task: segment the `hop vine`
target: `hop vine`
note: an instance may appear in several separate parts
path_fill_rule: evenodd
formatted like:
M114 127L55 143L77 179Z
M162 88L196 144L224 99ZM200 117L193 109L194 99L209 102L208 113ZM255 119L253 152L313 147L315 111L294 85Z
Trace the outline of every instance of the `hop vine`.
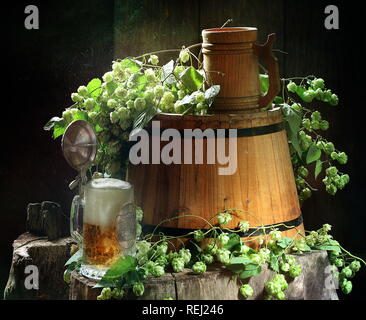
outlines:
M144 235L136 244L136 255L121 257L106 273L97 285L102 288L98 300L122 299L127 297L127 293L131 292L136 296L143 296L145 291L144 281L149 278L161 277L168 272L177 273L190 270L193 275L201 275L208 271L211 265L215 264L232 272L233 278L239 282L238 292L242 298L246 299L254 295L254 290L246 280L261 273L263 265L267 264L275 274L264 286L265 300L284 300L290 282L302 274L302 269L296 258L296 254L300 254L313 250L326 250L333 268L334 277L338 280L341 289L346 295L352 291L352 280L361 267L361 263L366 264L362 259L355 256L346 250L329 234L331 227L328 223L315 231L298 232L293 238L283 237L278 225L267 227L262 226L256 227L256 231L268 231L252 238L240 238L236 231L224 228L221 223L231 221L234 216L243 218L250 213L235 209L230 209L216 215L209 221L199 216L187 215L204 221L212 226L204 231L197 230L178 237L168 236L161 233L153 233ZM81 264L81 250L77 251L74 246L71 250L74 254L66 264L64 279L69 282L72 271L78 272ZM181 248L176 248L173 242L187 237L189 240L181 243ZM249 245L254 241L258 241L263 240L258 248L254 249ZM162 224L175 219L183 219L187 216L178 216L161 222ZM243 224L249 229L249 223L243 219L237 225ZM143 211L138 207L139 219L135 222L139 223ZM217 224L210 223L216 218ZM225 217L224 221L219 218Z
M159 58L155 53L113 61L112 70L105 73L101 80L97 78L91 80L86 86L82 85L71 95L72 105L64 110L61 117L54 117L44 126L45 130L53 130L53 137L57 138L63 134L68 124L75 120L86 120L95 128L99 144L94 171L104 172L111 177L123 178L126 170L128 161L129 137L133 131L143 127L156 115L161 112L181 114L206 115L215 97L219 91L219 85L212 86L206 90L205 86L206 74L204 70L193 68L193 61L198 60L190 49L196 45L181 49L160 51L175 51L179 53L178 57L161 66L159 64Z
M291 159L294 171L296 185L300 202L301 204L313 194L317 189L311 185L311 170L315 179L322 173L325 175L322 181L325 191L329 194L334 196L338 191L343 189L349 183L350 179L349 174L341 172L340 166L347 164L348 160L347 154L343 151L336 149L334 143L324 138L323 133L329 129L330 123L323 116L320 111L314 109L314 103L321 102L324 104L328 104L333 107L338 105L339 101L338 96L329 89L326 89L324 79L313 76L303 77L298 77L294 78L282 79L282 95L275 98L270 107L280 107L283 112L289 144ZM266 93L269 85L267 75L261 75L260 78L262 93Z

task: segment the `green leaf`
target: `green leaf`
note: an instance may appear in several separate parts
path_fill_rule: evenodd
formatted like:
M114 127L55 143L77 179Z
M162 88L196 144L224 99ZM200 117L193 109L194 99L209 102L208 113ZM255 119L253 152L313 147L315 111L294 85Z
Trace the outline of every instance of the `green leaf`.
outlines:
M137 270L133 270L128 272L124 275L125 284L128 286L130 286L140 281L139 272L138 274Z
M240 274L244 269L244 265L242 264L228 264L227 266L226 264L226 269L227 269L236 274Z
M339 246L339 242L337 240L331 239L327 242L327 244L335 246Z
M78 120L83 120L88 121L88 115L87 111L80 110L76 110L78 111L74 113L76 114L73 114L73 121Z
M52 129L56 123L58 123L64 121L63 118L58 117L54 117L52 118L47 122L43 128L46 131L48 131Z
M53 124L53 137L55 139L64 134L65 131L68 125L62 118L60 118L54 117L60 120L55 120ZM73 112L72 119L73 121L78 120L83 120L88 121L88 113L85 111L81 110L77 110L74 114ZM55 118L53 118L45 125L51 128L52 124L49 123Z
M280 105L284 116L286 132L289 139L292 145L297 152L299 156L300 158L302 154L302 152L298 138L298 134L302 120L301 114L298 112L292 109L288 104L285 103Z
M269 79L267 74L260 74L259 77L260 86L261 94L264 95L268 92L269 86Z
M245 265L245 267L243 271L239 274L239 278L241 279L245 279L256 275L260 273L261 272L261 268L260 265L251 263L253 264L249 264Z
M306 163L309 164L313 162L318 160L321 156L321 151L313 142L309 148L309 149L306 156Z
M282 106L282 110L284 115L285 122L286 120L290 127L291 131L297 134L299 131L302 120L301 114L298 112L292 109L288 104L284 103Z
M93 286L93 288L97 288L112 287L110 288L116 287L116 282L115 280L107 279L102 278L97 284Z
M230 233L229 236L229 241L222 247L231 251L235 250L235 247L240 245L241 244L241 240L239 236L240 235L238 235L234 233Z
M139 71L141 68L142 62L130 58L126 58L121 61L121 66L124 68L129 68L133 73Z
M218 94L220 90L220 85L214 85L212 86L208 89L205 91L205 99L207 100L215 98Z
M160 113L162 113L160 109L154 106L146 109L137 116L135 120L133 125L133 129L130 133L130 137L134 136L136 134L147 125L150 120L155 116Z
M289 125L286 121L285 123L285 127L288 139L295 150L298 154L301 159L302 155L302 149L301 149L297 132L293 132L289 126Z
M79 262L77 261L80 260L82 256L83 252L82 248L81 250L80 248L78 251L71 256L65 264L65 266L68 266L75 262Z
M109 96L112 96L116 88L118 87L117 83L116 83L112 81L106 84L107 91Z
M274 271L279 272L279 264L278 257L272 253L271 252L270 259L270 265L269 263L270 268Z
M137 89L138 91L142 91L148 83L146 75L142 74L141 73L137 79Z
M70 273L71 273L75 271L79 271L81 266L81 260L76 261L78 262L73 262L67 266L66 270L64 271Z
M178 102L177 103L178 106L193 104L195 103L195 94L193 93L190 95L186 95L183 99Z
M304 92L308 90L303 86L297 86L296 90L296 94L303 100L304 100Z
M278 246L283 249L285 249L291 245L293 241L293 239L292 238L284 237L282 238L276 242L277 246Z
M96 124L94 130L95 128L95 132L98 133L104 130L103 129L99 124Z
M164 84L171 84L175 82L175 78L173 74L174 68L174 62L175 61L171 60L166 64L162 67L161 81L162 80Z
M119 278L123 275L130 271L132 271L136 269L137 264L136 259L130 256L125 256L127 257L121 258L116 262L116 263L112 265L110 269L108 269L106 273L103 277L103 279L110 280Z
M146 75L139 73L134 73L129 77L128 82L134 83L133 84L133 88L137 89L138 93L139 96L143 96L143 92L141 92L147 84L147 79Z
M102 91L101 85L102 85L101 79L95 78L88 83L87 88L89 94L91 98L96 99L99 97Z
M253 254L257 254L258 252L252 248L250 248L246 254L248 255Z
M320 245L318 246L314 246L313 249L319 250L334 251L341 252L341 250L339 246L333 245Z
M220 85L214 85L205 91L205 99L210 107L212 104L214 100L214 99L218 94L220 90Z
M98 112L101 110L101 104L97 103L96 103L93 109L93 111Z
M322 161L318 159L316 163L314 172L315 178L316 179L321 172L322 170Z
M64 134L65 130L66 130L66 126L65 122L59 122L55 124L53 128L53 138L55 139Z
M196 69L191 66L191 67L188 68L181 74L180 79L185 87L192 91L196 91L200 89L202 86L204 78L203 77Z
M245 265L246 264L252 263L252 262L249 258L239 257L234 257L230 260L229 264L241 264Z
M284 102L283 98L279 96L276 96L273 101L273 103L279 105L279 104L283 104Z

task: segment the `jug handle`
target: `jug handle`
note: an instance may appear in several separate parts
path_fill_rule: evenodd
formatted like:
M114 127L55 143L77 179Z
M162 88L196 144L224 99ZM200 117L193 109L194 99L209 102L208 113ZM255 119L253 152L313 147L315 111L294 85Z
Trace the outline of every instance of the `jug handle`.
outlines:
M82 234L82 227L79 222L80 216L84 213L80 213L80 209L82 206L82 198L78 195L76 195L73 200L72 202L70 216L70 234L73 239L77 242L79 246L81 246L83 237Z
M132 203L126 203L122 208L120 214L116 218L116 225L117 235L122 251L126 254L130 255L134 255L135 251L136 231L137 231L136 226L136 206Z
M274 33L268 35L266 43L262 45L256 44L253 45L254 54L263 59L268 70L269 82L269 87L268 91L266 95L260 97L258 103L261 108L266 106L273 100L280 90L280 82L278 62L277 58L273 55L272 50L273 41L275 40L276 36Z

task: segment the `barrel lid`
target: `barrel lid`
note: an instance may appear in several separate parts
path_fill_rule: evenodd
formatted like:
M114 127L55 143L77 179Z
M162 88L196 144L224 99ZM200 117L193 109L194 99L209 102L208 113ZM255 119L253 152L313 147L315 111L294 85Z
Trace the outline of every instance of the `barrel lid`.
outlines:
M203 29L202 34L203 42L216 43L230 43L251 42L256 41L257 37L257 28L253 27L228 27L224 28L219 28Z
M187 115L177 114L161 113L155 116L153 120L159 121L161 128L174 128L179 130L184 129L192 129L199 128L203 129L210 128L214 129L225 128L240 128L251 127L259 125L269 125L279 123L283 121L283 116L280 108L277 107L270 110L260 111L256 110L239 113L228 114L224 113L223 114L201 115Z

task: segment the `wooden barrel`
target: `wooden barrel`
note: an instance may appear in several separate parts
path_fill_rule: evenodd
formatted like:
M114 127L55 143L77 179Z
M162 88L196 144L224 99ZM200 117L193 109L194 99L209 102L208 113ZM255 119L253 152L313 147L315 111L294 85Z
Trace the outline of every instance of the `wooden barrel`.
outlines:
M221 212L225 209L240 209L247 212L234 217L228 227L235 229L241 219L249 221L251 226L269 225L283 223L303 231L302 221L287 140L281 110L275 110L232 115L228 114L222 114L203 116L164 114L157 115L154 119L160 122L161 130L174 128L183 133L184 129L233 129L237 129L237 168L234 174L228 175L220 175L218 169L222 167L219 163L211 164L143 164L134 165L130 164L128 172L128 181L134 185L136 203L144 209L144 224L147 230L151 230L162 221L178 215L197 215L207 220L217 213ZM193 229L209 228L203 220L193 217L186 217L166 222L160 230L167 234L175 235L184 234ZM207 148L208 139L201 138L203 145L203 158L207 159ZM286 236L293 236L297 230L284 228ZM185 151L183 141L181 147L182 162ZM213 139L225 139L225 145L228 146L230 137Z

